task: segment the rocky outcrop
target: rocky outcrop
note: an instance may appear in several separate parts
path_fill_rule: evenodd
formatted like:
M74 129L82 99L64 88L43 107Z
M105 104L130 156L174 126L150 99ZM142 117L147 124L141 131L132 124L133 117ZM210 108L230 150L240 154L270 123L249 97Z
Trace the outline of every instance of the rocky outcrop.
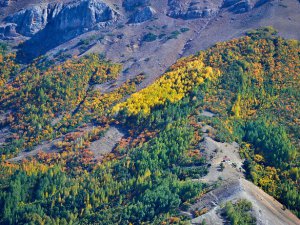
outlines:
M130 18L129 23L140 23L153 19L153 18L156 13L154 9L148 6L149 7L146 7L141 10L136 11Z
M9 23L14 23L16 26L16 31L20 34L26 36L32 36L46 26L48 22L48 4L44 4L42 5L37 5L27 9L25 9L17 13L6 18L5 21Z
M213 0L211 1L199 1L183 0L185 1L177 0L170 0L168 1L169 9L168 13L167 15L173 18L189 19L204 18L209 18L217 14L220 9L222 1Z
M85 1L82 1L76 4L68 5L62 9L60 13L55 17L53 23L57 30L75 29L88 29L100 22L105 22L110 21L116 18L116 13L105 3L101 1L93 0L89 0Z
M0 38L4 39L15 38L13 37L18 37L19 35L16 31L16 24L11 24L7 23L9 24L0 25Z
M124 0L123 5L123 6L126 10L131 11L135 9L136 7L145 6L149 6L150 4L150 0Z
M247 12L251 9L252 9L253 6L251 4L249 0L244 0L246 1L241 1L234 5L232 9L231 10L232 12L237 13L242 13Z
M227 9L234 13L242 13L247 12L257 5L262 5L270 0L261 0L257 1L253 0L223 0L225 1L217 0L206 1L186 0L168 0L168 4L169 8L167 15L173 18L189 19L204 18L210 18L216 15L219 11L223 9Z
M35 5L29 8L22 10L17 13L10 16L5 19L5 22L15 24L16 26L16 32L24 36L31 37L40 31L47 27L51 26L52 30L63 31L75 29L81 32L94 26L98 23L103 22L107 22L116 19L116 13L104 2L100 0L85 0L70 4L57 3L53 4L45 4Z
M253 8L253 3L249 0L225 0L223 4L223 8L229 8L229 10L235 13L242 13L247 12Z
M0 38L7 39L19 37L29 39L22 44L20 52L22 52L21 58L29 61L34 58L63 43L79 35L89 31L103 28L115 22L120 17L104 0L78 0L73 2L63 3L59 2L55 3L44 3L31 6L7 17L0 26Z

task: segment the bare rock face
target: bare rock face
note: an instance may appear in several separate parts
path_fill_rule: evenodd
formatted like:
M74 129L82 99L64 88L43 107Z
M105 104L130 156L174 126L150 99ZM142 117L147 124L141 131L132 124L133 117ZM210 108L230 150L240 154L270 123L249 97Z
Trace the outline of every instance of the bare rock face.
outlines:
M247 12L253 8L253 3L249 0L225 0L223 6L225 8L229 8L229 10L235 13L242 13Z
M0 25L0 37L3 39L8 39L16 37L20 36L19 35L16 31L16 24L12 24L8 23L9 24Z
M206 18L210 18L214 16L220 12L220 10L228 10L236 14L243 13L250 11L253 7L258 7L272 0L209 0L205 0L201 1L197 0L168 0L168 4L169 8L167 15L173 18L189 19Z
M169 7L168 16L172 17L173 18L190 19L203 18L209 18L217 14L222 4L221 0L204 1L178 0L169 0L168 3Z
M16 37L26 38L30 38L23 43L22 50L25 58L33 58L44 53L60 44L65 42L77 36L86 32L108 26L117 20L120 16L103 0L79 0L71 2L63 3L59 2L55 3L43 3L34 5L24 9L5 18L0 26L0 38L5 39L12 39Z
M25 9L17 13L6 18L6 22L16 24L16 29L17 33L18 33L25 36L32 36L46 26L48 21L48 4L43 4L45 5L37 5L27 9Z
M141 23L152 19L156 13L154 9L153 8L148 6L149 7L146 7L141 10L136 11L130 18L129 23Z
M106 22L115 19L115 12L105 3L101 1L97 0L89 0L85 1L82 1L74 4L68 5L62 9L60 13L54 18L54 26L59 30L72 29L77 28L87 29L92 27L100 22Z
M104 2L100 0L84 0L72 4L68 4L64 5L63 3L49 4L45 4L35 5L29 8L20 11L6 18L4 22L16 24L16 32L24 36L31 37L40 31L47 27L51 26L53 30L60 31L64 31L72 29L82 30L90 28L101 22L106 22L112 20L116 18L116 13Z

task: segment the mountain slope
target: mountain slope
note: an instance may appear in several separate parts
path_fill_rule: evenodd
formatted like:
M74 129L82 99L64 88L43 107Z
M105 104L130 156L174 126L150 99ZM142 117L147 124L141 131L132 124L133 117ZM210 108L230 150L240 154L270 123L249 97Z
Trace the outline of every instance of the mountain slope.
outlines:
M160 0L142 1L135 5L130 1L103 1L97 0L83 1L78 5L78 1L23 1L11 1L8 7L0 8L3 21L2 29L3 39L10 39L13 44L25 41L19 48L19 59L27 61L41 54L48 53L50 57L60 58L59 56L67 57L95 52L104 54L108 59L124 64L124 69L118 85L140 73L145 73L147 76L144 87L160 75L180 57L192 54L199 50L204 49L219 41L229 40L243 35L246 30L263 26L274 26L283 37L299 39L299 15L300 5L298 0L281 1L277 0L225 1L219 0L200 2L187 0L183 1ZM145 39L147 34L152 34L153 39ZM26 35L20 37L19 32ZM109 10L105 15L105 9Z
M207 213L207 209L193 207L193 203L200 202L218 186L222 188L234 178L226 175L228 169L246 177L281 202L294 213L299 216L299 111L299 85L300 45L298 41L282 39L272 27L249 31L245 37L217 44L209 49L179 60L164 74L148 87L136 92L136 86L143 80L143 76L139 76L116 87L117 76L121 69L120 65L105 61L97 55L91 55L56 65L49 61L34 64L21 69L12 56L3 54L1 77L1 133L3 140L1 147L2 160L1 165L0 224L23 224L27 223L70 224L77 223L122 224L147 222L152 224L185 222L190 220L184 212L189 211L194 218ZM125 134L114 147L97 146L97 141L113 130ZM6 160L24 151L29 151L42 145L45 153L41 152L28 159L17 163ZM210 149L213 158L203 146L208 137L225 143L217 145L226 147ZM288 218L291 212L287 211L282 213L282 219L272 223L281 225L283 220L299 225L297 217ZM239 158L238 153L246 160L243 169L240 161L230 164L229 151L235 151L232 160ZM223 164L214 164L210 161L219 153L226 154ZM112 92L103 91L103 85L113 86ZM259 212L260 206L253 203L253 212ZM275 203L276 212L282 212L280 203ZM233 140L238 148L227 147ZM101 156L94 157L95 146ZM216 204L214 200L208 204Z

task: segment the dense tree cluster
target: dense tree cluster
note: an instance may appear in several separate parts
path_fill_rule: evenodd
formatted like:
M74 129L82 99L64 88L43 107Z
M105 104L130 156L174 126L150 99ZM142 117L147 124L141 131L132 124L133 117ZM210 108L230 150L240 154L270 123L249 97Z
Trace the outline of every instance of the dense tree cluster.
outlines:
M251 202L248 201L244 199L241 199L234 203L230 202L228 202L226 203L223 209L224 213L224 216L229 220L229 224L234 225L254 225L256 224L256 220L254 216L251 214L252 206Z
M262 120L257 120L253 122L248 122L245 127L245 131L246 131L244 139L248 142L252 144L256 149L256 153L263 155L268 165L273 166L280 168L284 168L288 167L293 160L295 160L296 154L297 154L296 149L291 142L284 128L280 126L278 126L271 124L267 124L267 122Z
M140 91L131 95L131 97L124 102L116 105L113 109L115 113L125 108L127 115L135 115L141 112L142 114L149 115L153 107L165 104L166 101L175 102L180 100L191 90L196 86L200 85L207 79L211 79L215 76L218 76L213 71L211 67L205 67L200 58L196 57L191 57L184 59L184 63L179 62L171 67L170 71L167 72L161 77L152 84Z
M25 223L50 224L72 224L79 221L88 223L113 224L122 222L124 224L151 221L160 221L166 218L167 213L175 212L180 205L204 191L204 185L200 183L195 183L185 179L179 180L177 170L171 169L177 167L187 151L193 137L191 128L186 121L178 121L171 124L155 138L139 147L130 150L119 160L108 161L100 165L90 165L86 167L81 163L76 171L72 169L78 158L73 157L67 162L62 161L47 166L41 162L24 162L18 167L9 164L2 168L1 174L8 173L1 181L0 208L1 224L21 224Z

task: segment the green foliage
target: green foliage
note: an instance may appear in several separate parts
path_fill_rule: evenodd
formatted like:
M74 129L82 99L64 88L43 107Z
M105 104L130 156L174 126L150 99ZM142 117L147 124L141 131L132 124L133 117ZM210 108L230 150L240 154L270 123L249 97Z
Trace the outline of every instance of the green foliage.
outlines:
M256 223L256 219L251 214L252 206L251 202L248 201L244 199L241 199L235 203L229 202L228 201L223 209L224 211L224 216L228 219L231 225L255 225Z
M184 28L186 27L180 29L181 33L184 33L190 30L189 28Z
M6 43L0 42L0 54L3 55L8 51L8 47Z
M2 74L6 74L4 78L5 83L0 88L0 92L1 98L0 103L2 106L1 110L8 111L12 111L4 123L9 126L10 132L14 133L14 138L8 139L4 145L0 147L0 153L3 154L17 153L24 148L29 148L45 139L49 139L60 133L59 126L53 127L53 119L58 116L63 115L68 115L67 113L75 112L77 107L92 93L88 86L92 85L99 84L116 79L121 69L121 65L115 65L101 60L99 56L95 55L91 55L78 60L68 61L58 66L52 66L47 69L42 68L40 69L33 65L28 66L24 71L14 78L11 82L7 83L9 77L12 77L16 72L18 68L13 62L10 62L11 58L5 59L7 65L11 65L9 73L3 65L2 70ZM16 138L23 141L24 146L14 144ZM56 134L54 130L58 130Z
M157 39L157 35L156 35L152 33L148 33L144 35L142 39L143 41L147 42L151 42L156 40Z
M8 182L8 186L1 186L0 198L1 202L0 213L1 217L0 224L23 224L30 221L35 222L42 220L53 221L66 220L67 224L78 222L88 221L92 224L95 220L102 224L129 223L139 223L164 219L169 212L175 213L179 205L198 195L203 188L202 184L178 179L176 173L172 173L170 169L176 165L186 152L192 138L191 128L184 121L172 123L154 139L135 149L130 149L127 155L120 160L105 163L88 169L81 168L79 173L69 172L59 166L55 166L46 170L39 170L33 173L31 171L37 163L29 165L24 164L22 168L27 168L25 173L22 169L17 169L12 176L6 178ZM73 164L69 161L68 165Z
M180 31L176 30L177 31L174 31L166 38L171 39L177 39L180 34L180 33L182 32L182 34L184 31L183 32L181 30L181 32Z
M256 149L256 153L263 155L268 165L273 166L284 169L290 164L290 162L294 160L296 156L296 149L291 142L285 130L282 126L277 126L273 124L267 122L263 120L257 120L252 122L248 122L245 127L245 135L244 140L249 143L253 144Z
M266 38L270 38L275 37L278 33L278 31L272 27L270 26L266 26L268 27L264 27L254 30L248 31L246 34L255 40L257 39Z
M15 55L11 54L5 54L6 50L5 44L3 47L0 43L0 90L2 89L2 88L9 80L17 75L20 69L20 65L16 64L14 61ZM2 47L3 50L1 50ZM3 108L0 109L3 110Z

